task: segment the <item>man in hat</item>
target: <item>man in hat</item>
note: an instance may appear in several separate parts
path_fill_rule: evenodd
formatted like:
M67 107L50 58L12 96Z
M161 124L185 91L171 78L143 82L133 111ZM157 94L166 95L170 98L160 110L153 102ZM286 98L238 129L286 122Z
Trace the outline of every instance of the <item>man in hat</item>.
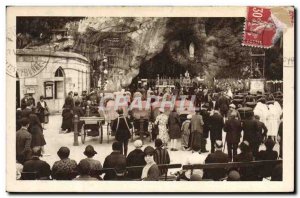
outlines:
M52 178L58 180L71 180L76 177L75 172L76 172L77 164L75 160L69 159L69 157L70 151L68 147L61 147L57 152L58 157L59 155L60 160L55 162L52 167Z
M32 136L28 131L29 123L29 119L27 118L22 118L21 121L21 129L19 129L16 133L16 154L17 158L23 159L25 161L30 159L31 157L31 146ZM23 163L22 161L21 163Z
M97 177L96 174L96 172L102 169L102 165L101 165L100 161L93 159L94 155L98 153L95 151L93 146L89 145L87 146L86 147L84 152L85 153L83 154L87 156L88 157L80 161L88 161L89 165L90 163L91 172L91 176L93 176Z
M225 123L224 128L224 132L226 132L226 138L229 161L232 161L235 156L237 155L237 151L238 145L240 141L241 133L242 130L241 121L237 120L236 117L238 115L233 112Z
M103 163L103 168L116 168L117 166L124 165L126 166L126 158L121 152L122 148L122 144L119 142L115 142L112 144L112 148L113 152L105 158L104 165ZM116 178L116 174L115 171L105 173L104 180L112 180Z
M210 132L211 148L211 153L214 153L215 151L215 144L216 140L222 140L222 131L224 124L224 120L222 116L221 115L218 110L214 110L214 111L213 115L210 116L209 125Z
M160 173L159 169L156 163L155 163L153 155L154 155L155 151L153 147L149 146L147 146L144 150L145 156L144 158L146 162L146 164L142 171L142 174L141 179L145 181L156 181L159 179Z
M36 178L41 180L45 180L49 179L51 171L50 170L50 165L46 162L39 159L40 156L41 158L41 149L36 147L32 149L32 159L24 163L23 170L23 172L36 172Z
M223 143L221 140L216 140L214 144L216 145L214 146L216 150L214 153L209 154L205 160L205 164L214 163L228 163L228 155L223 152L222 153ZM205 169L204 178L207 179L212 179L216 181L220 180L221 178L225 178L226 172L226 170L224 169L207 169L206 171Z
M144 157L144 153L141 149L143 145L143 144L141 140L136 140L134 143L134 145L135 149L128 154L126 161L128 167L133 166L144 166L146 163ZM132 171L128 171L127 177L133 179L137 179L141 178L142 170L130 170Z

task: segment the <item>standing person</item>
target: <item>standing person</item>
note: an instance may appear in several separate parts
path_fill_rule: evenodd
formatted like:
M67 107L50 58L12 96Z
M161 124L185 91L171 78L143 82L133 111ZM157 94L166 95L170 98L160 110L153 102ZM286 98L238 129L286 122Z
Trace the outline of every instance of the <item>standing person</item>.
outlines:
M75 173L77 168L77 165L76 161L69 158L70 151L68 147L61 147L57 152L58 157L59 155L60 160L55 162L52 167L52 169L51 174L53 179L60 180L71 180L75 178L76 177Z
M214 110L214 111L213 115L210 116L209 125L210 131L211 149L211 153L214 153L215 151L215 147L214 147L216 140L222 140L222 131L224 124L224 120L222 116L221 115L218 110Z
M37 104L37 109L38 117L43 129L45 129L44 125L45 123L45 116L49 116L48 115L49 110L47 104L44 100L44 97L42 96L40 96L40 100Z
M234 113L232 113L229 118L225 123L224 128L224 132L226 132L226 134L227 148L229 157L229 161L232 161L235 156L237 155L237 151L238 145L240 141L242 128L241 123L241 121L237 120L236 117L237 115Z
M29 95L28 100L29 101L31 102L33 106L36 106L36 103L32 93L27 94Z
M197 110L196 115L193 115L191 121L191 144L191 148L200 146L200 150L201 148L201 144L203 140L202 141L203 131L203 127L204 123L201 114L200 116L200 111L198 111ZM199 151L200 153L202 152L200 151Z
M155 121L154 124L158 125L159 132L158 137L158 138L162 140L165 147L167 147L169 139L168 128L167 130L168 117L165 113L164 115L164 110L163 108L159 108L160 114L157 116Z
M201 146L201 151L202 153L209 152L206 150L206 146L207 142L206 138L208 138L210 128L209 130L209 119L210 115L209 110L210 106L209 108L209 103L205 103L202 107L200 113L201 117L202 116L204 124L203 127L203 134Z
M115 168L119 166L125 166L126 168L126 157L121 153L122 149L122 144L119 142L115 142L112 144L112 148L113 152L105 158L103 166L103 168ZM114 180L116 177L116 173L115 171L111 171L111 172L106 173L104 177L104 180Z
M153 147L149 146L147 146L144 150L145 155L144 159L145 157L146 164L142 171L142 174L141 179L145 181L156 181L159 179L160 173L159 169L157 165L154 160L154 158L153 156L155 151Z
M254 157L256 157L258 152L260 143L259 140L259 134L258 136L259 131L258 124L256 120L255 121L254 116L253 116L249 119L247 119L243 121L243 125L242 128L244 134L243 135L243 141L245 141L249 142L250 146L250 148Z
M225 92L222 92L222 94L219 98L217 102L217 106L219 109L222 116L225 117L227 114L229 107L229 99L225 96Z
M272 104L268 105L269 110L266 119L266 125L268 129L268 136L274 140L276 143L276 137L278 133L278 131L280 120L280 114L278 117L278 112L276 106Z
M236 110L236 106L234 104L230 104L229 107L229 109L227 113L227 117L228 117L233 113L231 112L235 112L237 115L238 120L242 120L241 119L240 113Z
M76 100L75 103L75 107L73 108L73 112L74 116L77 115L78 117L79 122L78 125L78 131L81 131L82 127L84 123L84 121L82 121L81 122L80 117L84 116L84 114L85 114L83 109L80 105L80 101ZM74 126L74 123L73 124Z
M33 110L33 106L31 102L29 101L27 101L26 106L27 107L22 110L22 117L25 117L29 119L29 115L32 113L34 113Z
M264 123L260 121L260 116L256 115L254 116L256 121L257 121L258 128L258 132L259 144L263 143L266 139L267 138L267 134L268 130Z
M31 144L31 148L37 148L41 149L42 154L44 154L44 145L46 145L46 142L44 138L43 131L42 127L36 114L30 114L29 118L30 122L28 129L28 130L31 134L32 138Z
M172 112L170 114L168 120L169 135L171 140L171 151L178 151L177 146L177 138L178 140L181 136L181 133L180 120L179 116L174 108Z
M228 163L228 155L223 152L222 153L223 143L221 140L216 140L214 144L215 144L216 152L209 154L205 160L205 164L214 163ZM226 174L226 169L222 169L222 168L220 169L208 169L204 171L204 178L207 179L212 179L216 181L221 180L219 179L225 178Z
M72 121L73 119L73 107L72 107L68 105L64 105L62 113L62 123L61 128L63 132L64 133L68 133L72 131L73 127Z
M156 139L155 142L155 146L156 148L154 154L154 160L158 165L161 164L170 164L170 157L168 152L167 149L163 148L163 143L161 139ZM167 174L168 169L167 171L167 169L161 169L160 172L161 175L166 174Z
M121 153L123 153L123 148L124 146L124 153L125 157L127 156L128 144L128 140L129 140L131 136L130 131L132 127L132 125L130 121L127 117L125 117L123 113L123 109L119 109L118 112L119 116L113 121L112 130L117 132L115 136L116 140L120 142L123 145L122 148Z
M140 140L136 140L134 143L135 149L128 154L126 161L126 163L128 167L133 166L142 166L146 165L146 163L144 157L145 154L144 153L141 149L143 145L142 141ZM141 178L142 170L138 169L136 170L134 170L128 171L127 177L133 179L137 179Z
M25 93L23 98L21 100L21 110L24 110L27 106L29 95L26 93Z
M181 143L182 145L182 149L184 150L188 149L189 138L191 133L190 130L190 124L192 116L190 113L187 117L187 120L184 121L181 128L182 132L182 139Z
M29 123L29 119L27 118L22 118L21 121L21 129L16 132L16 153L17 159L23 159L23 162L20 163L22 163L25 161L30 159L31 157L31 146L32 136L28 131Z
M73 93L71 90L68 94L68 95L65 99L65 104L64 102L63 108L67 107L71 109L73 109L74 106Z

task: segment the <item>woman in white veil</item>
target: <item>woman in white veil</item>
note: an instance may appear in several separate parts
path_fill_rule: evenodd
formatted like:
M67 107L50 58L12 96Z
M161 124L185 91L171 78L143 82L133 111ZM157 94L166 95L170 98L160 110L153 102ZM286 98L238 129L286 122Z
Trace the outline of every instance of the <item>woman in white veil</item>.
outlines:
M266 126L268 129L268 136L275 140L276 142L276 137L277 135L280 122L280 115L277 108L272 104L270 104L269 107L269 112L267 116L267 121Z

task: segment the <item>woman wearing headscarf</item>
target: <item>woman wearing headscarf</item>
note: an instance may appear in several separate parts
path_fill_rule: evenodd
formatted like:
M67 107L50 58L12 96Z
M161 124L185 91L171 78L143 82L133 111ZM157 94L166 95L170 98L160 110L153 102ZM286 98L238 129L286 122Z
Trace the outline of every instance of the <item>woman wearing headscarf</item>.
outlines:
M165 113L164 115L164 110L165 109L161 108L159 109L160 113L156 118L155 122L153 123L156 125L158 125L159 132L158 137L160 139L163 141L164 146L167 146L169 140L169 136L167 127L168 121L168 117Z

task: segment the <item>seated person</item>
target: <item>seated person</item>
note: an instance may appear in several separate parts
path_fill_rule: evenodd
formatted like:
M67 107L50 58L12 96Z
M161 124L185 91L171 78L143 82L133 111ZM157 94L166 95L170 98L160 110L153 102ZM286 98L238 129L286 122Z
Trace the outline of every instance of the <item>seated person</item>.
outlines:
M229 162L228 157L228 155L223 152L222 153L223 143L221 140L216 140L215 143L215 147L216 151L213 153L209 154L205 160L206 165L207 164L212 163L227 163ZM226 170L224 169L208 169L204 170L204 178L207 179L212 179L216 181L221 180L219 179L225 178L226 172Z
M133 166L142 166L146 165L146 163L144 157L144 153L141 149L143 145L142 141L140 140L136 140L134 143L135 149L128 154L126 161L128 167ZM128 171L128 175L127 176L132 179L137 179L141 178L142 170L143 169L139 169L135 170L132 170Z
M115 168L118 166L125 165L126 167L126 157L122 154L121 149L122 151L122 144L119 142L115 142L112 144L112 148L113 152L105 158L104 165L103 163L103 168ZM105 173L104 180L113 180L116 178L116 174L115 171Z
M95 151L93 146L90 145L86 146L86 147L84 152L84 155L88 156L87 157L87 158L80 160L82 161L86 161L91 164L90 165L91 171L90 176L96 177L96 178L100 179L98 173L97 175L97 171L100 171L102 169L102 165L101 165L100 161L93 159L94 155L98 153Z
M50 173L51 173L50 169L50 165L46 162L39 159L40 156L41 158L41 149L37 147L36 147L32 149L32 159L28 161L25 162L23 168L23 172L36 172L36 179L45 180L50 179ZM23 178L21 179L25 179L27 178Z
M62 147L58 150L57 155L59 156L60 160L55 162L52 168L52 178L58 180L71 180L76 177L77 173L76 168L77 168L77 164L75 160L73 160L69 159L70 150L66 147Z
M144 150L145 155L144 159L145 157L146 164L144 168L143 169L141 179L145 181L156 181L159 179L160 173L159 169L157 165L154 160L153 156L155 151L153 147L149 146L147 146Z
M154 160L158 165L161 164L170 164L170 157L167 149L165 148L163 148L163 143L161 139L156 139L155 142L155 146L156 148L154 154ZM168 170L166 169L160 169L160 174L162 175L167 174Z
M228 171L228 174L227 181L240 181L241 176L240 175L238 171L234 169L232 169Z
M257 161L258 160L276 160L278 159L278 155L277 151L274 151L273 148L275 144L274 140L273 140L270 138L268 138L265 143L266 150L263 150L258 153ZM261 167L260 175L263 177L270 177L272 173L272 171L274 167L274 165L265 165Z
M91 166L89 162L85 160L81 160L83 161L80 161L77 167L79 174L80 175L72 180L98 180L97 178L93 177L90 176L91 168Z

